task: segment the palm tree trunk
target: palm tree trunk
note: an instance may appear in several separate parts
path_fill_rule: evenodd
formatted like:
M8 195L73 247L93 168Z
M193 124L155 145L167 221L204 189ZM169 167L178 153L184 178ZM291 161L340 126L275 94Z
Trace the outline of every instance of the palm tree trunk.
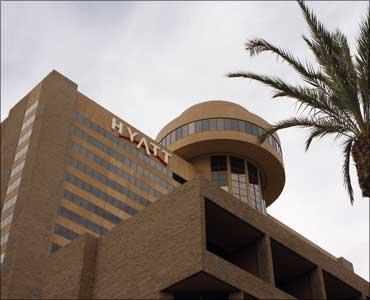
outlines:
M370 132L366 135L362 136L356 139L353 145L352 152L352 156L356 166L358 177L360 188L361 188L363 197L370 197Z

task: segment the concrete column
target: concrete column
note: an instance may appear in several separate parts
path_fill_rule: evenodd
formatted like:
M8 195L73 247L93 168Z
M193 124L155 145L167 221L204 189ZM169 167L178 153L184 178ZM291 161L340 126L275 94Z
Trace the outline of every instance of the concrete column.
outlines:
M258 269L260 278L261 278L266 281L275 286L275 283L273 265L272 254L270 237L266 235L263 235L257 242L257 253Z
M327 299L325 286L322 269L318 267L317 267L311 271L309 275L311 287L312 298L315 299Z

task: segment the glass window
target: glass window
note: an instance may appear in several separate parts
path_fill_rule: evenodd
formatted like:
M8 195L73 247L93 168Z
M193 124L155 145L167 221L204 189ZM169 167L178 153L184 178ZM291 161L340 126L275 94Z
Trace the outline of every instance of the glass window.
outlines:
M248 171L249 179L249 183L258 185L258 171L256 167L252 164L249 161L248 164Z
M231 130L231 119L224 119L224 130L228 131L226 130Z
M193 122L189 123L188 126L189 130L188 128L188 134L190 135L194 133L195 131L195 123Z
M211 159L211 171L226 171L227 169L227 160L226 156L212 156Z
M253 130L252 126L254 125L250 124L252 123L246 122L245 127L247 133L253 135Z
M196 133L201 132L202 132L202 122L203 121L199 120L195 122L195 131Z
M210 120L209 119L206 119L201 121L202 123L202 131L209 131L210 124Z
M245 121L239 120L238 123L238 130L242 132L245 132Z
M236 157L231 156L230 158L231 172L233 174L245 174L245 171L244 160Z
M173 144L176 140L176 132L174 131L172 131L170 135L171 144L172 142Z
M182 128L180 127L178 128L177 128L175 132L176 138L176 140L178 140L182 138Z
M182 128L182 136L184 137L188 136L188 125L184 125L180 128Z
M224 130L224 119L217 119L217 130Z
M239 124L238 120L234 119L231 119L231 130L236 131L240 130L239 129Z
M210 128L209 130L213 131L217 130L217 119L210 119L209 122L209 128Z

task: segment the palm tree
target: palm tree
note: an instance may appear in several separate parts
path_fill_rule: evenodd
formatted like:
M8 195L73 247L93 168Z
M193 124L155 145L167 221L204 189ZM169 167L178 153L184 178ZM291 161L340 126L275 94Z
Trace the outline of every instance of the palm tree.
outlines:
M357 43L357 54L353 57L350 51L347 40L343 33L338 30L334 32L329 32L302 0L297 1L310 28L311 38L303 37L304 41L313 53L317 63L316 67L307 62L303 63L289 51L273 45L265 40L260 38L248 40L246 44L246 49L252 57L263 52L272 52L295 69L304 81L304 85L292 85L277 77L257 74L250 72L228 73L227 77L241 77L258 81L275 89L273 98L286 97L296 100L299 104L300 115L276 123L259 138L261 142L278 130L297 126L310 129L310 134L306 142L306 152L314 139L333 134L343 140L343 153L344 157L343 172L344 182L352 204L354 200L350 174L350 162L351 154L356 166L360 186L363 197L370 197L370 100L369 79L370 9L367 10L367 15L360 25L360 33Z

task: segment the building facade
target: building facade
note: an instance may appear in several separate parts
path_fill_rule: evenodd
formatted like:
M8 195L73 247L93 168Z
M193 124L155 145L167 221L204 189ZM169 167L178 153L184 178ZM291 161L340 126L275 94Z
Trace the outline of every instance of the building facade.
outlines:
M277 134L260 144L258 138L270 124L235 103L223 101L208 101L191 107L164 127L154 140L79 92L76 84L54 70L44 80L11 109L9 115L1 124L1 298L45 298L198 299L369 299L369 283L354 273L352 264L343 258L336 258L268 215L266 209L279 195L284 187L285 177L281 146Z

